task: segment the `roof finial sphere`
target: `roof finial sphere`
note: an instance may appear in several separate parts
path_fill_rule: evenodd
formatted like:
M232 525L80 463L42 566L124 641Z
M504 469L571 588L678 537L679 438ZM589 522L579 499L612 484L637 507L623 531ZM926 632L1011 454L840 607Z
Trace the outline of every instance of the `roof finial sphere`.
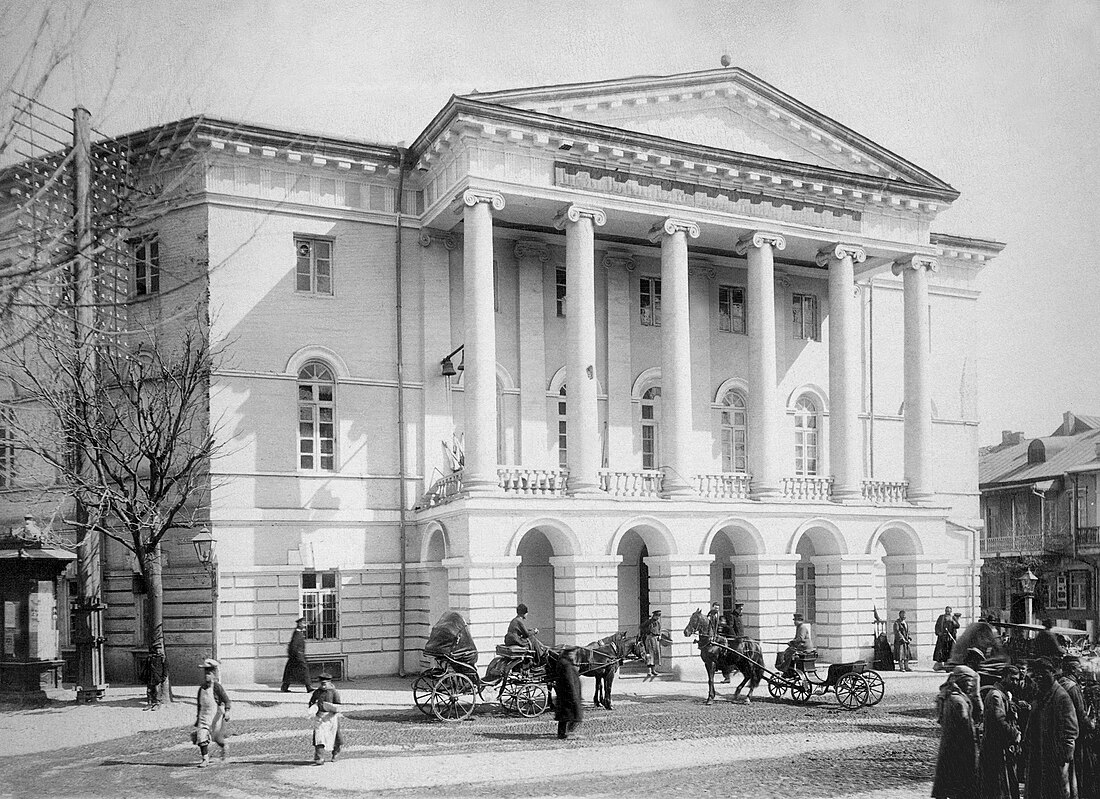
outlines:
M731 57L727 54L723 54L720 59L721 67L729 67L731 64Z

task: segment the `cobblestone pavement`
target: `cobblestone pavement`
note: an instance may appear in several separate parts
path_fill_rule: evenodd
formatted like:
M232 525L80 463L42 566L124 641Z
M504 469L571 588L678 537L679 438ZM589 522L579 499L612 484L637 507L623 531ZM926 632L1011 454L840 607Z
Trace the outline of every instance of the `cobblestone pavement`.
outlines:
M196 770L197 751L188 740L194 705L180 701L167 711L142 712L136 697L105 708L58 705L39 710L0 714L0 750L23 753L0 758L0 796L224 796L228 797L329 795L505 797L538 796L618 797L635 790L666 797L684 793L730 797L844 797L848 799L905 799L928 796L939 734L930 711L938 675L908 680L887 676L887 696L879 707L842 711L832 697L801 706L764 696L748 706L726 702L704 707L705 685L687 683L641 684L634 680L617 683L615 711L590 710L577 737L559 742L550 716L528 721L487 705L466 722L448 725L427 719L409 705L408 683L391 680L383 691L341 690L356 708L346 714L347 747L339 762L313 768L304 696L257 690L235 690L229 760Z

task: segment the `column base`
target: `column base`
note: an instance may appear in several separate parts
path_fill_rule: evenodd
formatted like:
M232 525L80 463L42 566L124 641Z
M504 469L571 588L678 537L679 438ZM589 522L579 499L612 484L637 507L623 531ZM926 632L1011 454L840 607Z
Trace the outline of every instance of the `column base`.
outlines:
M667 467L662 468L663 475L660 494L660 498L685 498L697 496L697 492L689 483L682 479L678 473Z
M606 494L598 483L589 483L587 482L574 485L570 479L566 493L570 496L598 496Z
M777 486L756 486L754 485L750 487L750 499L760 501L773 501L781 499L783 495L781 489Z
M937 504L935 492L915 492L911 489L906 492L906 500L913 505L922 505L929 506Z
M843 504L861 504L865 501L860 487L838 487L834 486L831 491L829 499L833 502Z
M486 478L468 478L463 477L462 492L473 495L480 495L502 493L498 480Z

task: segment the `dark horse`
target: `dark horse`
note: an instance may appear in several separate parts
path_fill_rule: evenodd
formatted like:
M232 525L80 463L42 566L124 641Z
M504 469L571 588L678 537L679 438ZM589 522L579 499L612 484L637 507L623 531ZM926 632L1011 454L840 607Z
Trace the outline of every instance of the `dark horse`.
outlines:
M684 630L684 636L699 635L700 656L707 670L709 691L706 705L712 704L715 698L714 676L716 671L728 672L735 668L745 677L736 689L734 699L739 698L742 689L747 683L749 687L745 703L750 702L752 693L764 676L764 671L762 650L757 642L747 638L743 639L738 643L720 637L713 642L708 635L708 625L701 609L696 609Z
M611 692L613 681L623 660L640 658L638 641L636 635L620 631L609 636L574 650L574 657L581 677L591 677L595 679L594 702L593 706L602 706L608 710L612 710Z

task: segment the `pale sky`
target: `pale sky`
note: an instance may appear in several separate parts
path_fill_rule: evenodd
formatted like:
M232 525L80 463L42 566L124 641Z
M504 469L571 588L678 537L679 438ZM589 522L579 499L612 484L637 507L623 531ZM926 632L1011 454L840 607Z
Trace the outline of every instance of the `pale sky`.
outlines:
M283 128L302 129L390 144L411 142L453 93L717 68L721 54L801 101L945 179L963 196L932 225L936 231L996 239L1009 246L984 272L979 284L981 443L995 443L1004 428L1045 436L1059 424L1063 410L1100 415L1100 271L1090 260L1100 254L1100 2L801 2L794 0L719 2L522 2L366 2L219 0L99 0L82 23L75 56L50 85L43 99L61 110L80 103L92 110L95 128L112 134L201 113ZM0 35L0 75L30 35L25 22L40 16L43 0L6 0L8 32ZM56 0L56 9L78 9L78 0Z

